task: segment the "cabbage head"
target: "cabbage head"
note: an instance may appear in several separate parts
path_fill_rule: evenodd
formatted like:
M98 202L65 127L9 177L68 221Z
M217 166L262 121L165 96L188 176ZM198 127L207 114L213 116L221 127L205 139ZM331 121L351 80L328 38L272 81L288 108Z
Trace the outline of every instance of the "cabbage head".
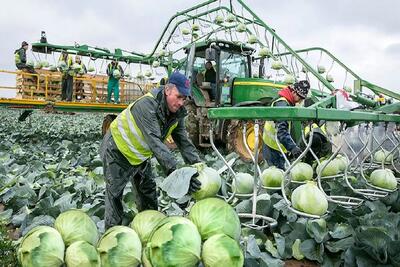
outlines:
M195 203L192 207L189 213L189 218L197 227L203 240L207 240L207 239L216 234L222 233L227 235L236 240L239 240L241 231L241 227L238 215L232 207L227 203L223 200L218 198L206 198Z
M253 192L254 181L254 177L251 175L247 173L237 173L233 182L232 180L232 192L236 191L237 194L249 194Z
M101 267L101 262L100 257L96 248L92 245L85 241L76 241L69 246L66 251L65 260L67 267Z
M372 172L370 176L370 181L373 185L386 189L393 190L397 188L397 182L396 178L393 173L392 170L388 169L377 169Z
M261 175L261 181L264 186L269 187L280 187L283 179L284 171L274 166L271 166L263 171Z
M200 259L201 247L201 237L196 227L189 219L183 217L173 216L164 219L160 222L154 231L146 248L146 253L152 265L159 267L175 266L186 267L196 266Z
M218 267L223 266L238 267L242 267L244 263L244 259L243 254L239 245L237 241L228 236L224 234L217 234L212 236L204 242L202 252L202 260L205 267Z
M93 67L89 67L88 70L88 72L95 72L95 68Z
M328 202L324 194L317 186L314 181L308 181L307 183L300 186L295 189L292 194L291 199L294 208L300 211L310 214L317 215L321 215L325 214L328 208Z
M19 262L20 262L23 267L54 267L61 266L64 261L64 254L65 246L61 236L54 228L47 226L38 226L29 231L23 238L17 252Z
M142 250L142 246L139 238L136 232L132 229L128 227L124 226L114 226L106 231L100 240L98 244L98 250L100 254L101 262L101 267L135 267L140 265L141 261Z
M390 152L386 150L382 149L380 150L375 152L374 157L375 162L381 163L385 161L386 164L390 164L391 163L393 158L393 154L390 154Z
M112 74L115 79L119 79L121 76L121 74L119 70L117 69L115 69Z
M135 215L135 216L130 226L137 233L141 241L142 245L145 245L148 241L153 230L159 222L165 218L166 216L162 213L158 211L154 210L145 210Z
M76 241L85 241L93 245L97 242L98 238L98 234L96 225L92 219L84 212L81 210L76 209L72 209L62 213L57 217L55 221L54 226L58 231L61 235L67 247L71 244Z
M75 63L72 65L72 69L77 70L75 71L79 71L81 69L81 65L77 63Z
M321 176L322 177L337 175L339 172L339 166L338 161L332 160L327 165L322 171ZM316 171L317 173L318 174L323 166L329 161L327 160L323 160L317 167Z
M334 160L338 167L339 171L340 172L344 172L347 167L349 163L347 158L344 156L340 154L338 154L336 158Z
M302 162L298 162L290 171L291 176L292 180L296 181L300 181L300 182L312 180L313 176L313 168L309 164Z
M200 176L196 177L201 183L201 188L192 195L195 200L200 200L208 197L212 197L216 195L220 189L222 181L220 176L217 171L212 168L208 167L203 163L199 163L194 165L197 169Z
M259 51L258 55L261 57L265 57L271 55L271 51L266 47L262 47Z

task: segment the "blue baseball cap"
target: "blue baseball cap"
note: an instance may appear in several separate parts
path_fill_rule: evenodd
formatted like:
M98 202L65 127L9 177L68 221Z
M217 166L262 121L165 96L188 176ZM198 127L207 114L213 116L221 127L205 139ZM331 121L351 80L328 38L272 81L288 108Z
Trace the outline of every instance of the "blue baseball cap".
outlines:
M172 73L169 78L168 83L173 84L176 86L180 94L181 94L185 96L190 96L191 92L190 87L190 82L188 78L184 75L177 71L176 71Z

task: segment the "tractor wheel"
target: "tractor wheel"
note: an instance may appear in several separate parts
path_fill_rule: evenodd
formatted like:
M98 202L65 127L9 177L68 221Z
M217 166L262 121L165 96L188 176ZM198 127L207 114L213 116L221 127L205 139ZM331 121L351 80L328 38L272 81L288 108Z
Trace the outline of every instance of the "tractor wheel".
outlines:
M109 128L111 123L112 123L112 121L118 116L114 114L108 114L108 116L107 114L103 120L102 129L102 136L104 136Z
M239 155L241 159L247 162L251 162L251 158L247 150L243 141L243 122L239 121L232 121L229 126L227 136L228 144L228 151L234 151ZM254 145L255 140L254 135L254 123L247 123L246 136L247 143L251 151L254 151ZM262 143L263 145L262 136L262 132L260 129L259 136L259 142L258 146L259 150L259 154L258 161L262 161Z
M188 113L188 115L186 118L185 123L186 129L188 133L189 138L196 147L200 146L199 145L199 125L197 113L197 108L193 102L189 103L185 107Z

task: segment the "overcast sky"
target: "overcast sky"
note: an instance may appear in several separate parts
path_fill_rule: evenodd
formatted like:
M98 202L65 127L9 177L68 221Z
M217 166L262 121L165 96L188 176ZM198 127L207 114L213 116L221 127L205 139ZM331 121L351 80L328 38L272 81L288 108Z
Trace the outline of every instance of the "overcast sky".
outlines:
M350 1L346 0L327 1L315 0L281 0L277 1L261 0L243 0L261 19L276 31L287 44L295 49L314 46L320 46L326 48L366 80L400 93L400 0L381 0L377 1L355 0ZM20 47L21 41L25 40L30 43L39 40L41 30L46 30L49 43L71 45L75 43L95 45L112 49L119 48L149 53L169 19L173 14L203 1L185 0L139 0L89 1L73 0L65 1L43 0L2 0L2 7L0 11L1 34L0 51L0 69L11 70L15 69L13 51ZM3 74L0 74L0 84L5 79ZM0 92L0 96L5 94Z

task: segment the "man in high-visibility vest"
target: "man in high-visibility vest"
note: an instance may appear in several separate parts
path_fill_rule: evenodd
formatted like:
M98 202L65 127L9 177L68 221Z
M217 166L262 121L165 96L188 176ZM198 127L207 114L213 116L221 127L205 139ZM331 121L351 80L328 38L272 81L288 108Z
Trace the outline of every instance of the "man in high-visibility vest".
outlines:
M286 154L290 153L293 158L297 158L301 153L302 151L293 139L290 132L291 128L291 121L267 121L264 126L263 137L264 144L263 155L267 162L271 166L275 166L281 169L285 169L285 159L280 151L279 146L281 147L283 152ZM310 88L310 83L306 80L295 82L293 86L289 86L279 91L279 98L272 102L271 106L282 107L288 107L293 106L305 99ZM277 136L278 142L276 142L275 136Z
M23 41L20 48L16 50L15 50L14 54L15 60L15 64L17 68L17 69L32 73L35 73L33 66L27 64L27 60L26 51L28 50L29 44L25 41Z
M59 59L58 64L59 62L59 68L62 74L61 99L63 101L72 101L73 89L73 81L74 71L72 68L73 61L72 56L66 53L67 52L62 52Z
M119 65L117 60L113 59L108 65L106 71L109 78L107 86L107 103L110 103L112 94L114 94L114 103L119 103L119 81L120 79L124 74L122 67Z
M124 188L130 179L133 187L132 192L136 193L137 207L139 211L147 209L157 209L158 205L157 200L156 186L151 169L150 159L154 156L163 168L167 176L177 168L177 161L164 142L170 135L179 149L185 162L190 165L201 161L195 147L188 137L185 127L184 119L187 114L184 104L186 97L190 96L190 82L183 74L174 71L163 89L159 88L148 93L132 103L111 123L110 128L104 137L100 150L106 184L105 211L105 228L122 223L123 208L121 200ZM202 184L197 178L192 177L189 188L189 192L196 192Z

